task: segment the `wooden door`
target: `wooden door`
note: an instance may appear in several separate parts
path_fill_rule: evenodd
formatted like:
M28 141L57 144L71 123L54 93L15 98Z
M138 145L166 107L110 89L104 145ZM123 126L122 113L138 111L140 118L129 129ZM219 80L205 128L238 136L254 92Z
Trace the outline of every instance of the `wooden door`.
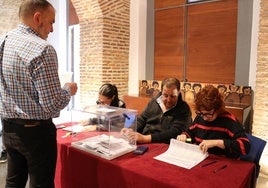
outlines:
M184 7L176 7L178 8L173 8L155 11L155 51L154 58L155 56L154 63L154 79L161 80L167 77L175 77L181 80L183 78L184 56L184 13Z
M181 80L187 80L191 82L227 83L235 83L236 46L237 24L237 14L238 4L237 0L227 0L187 5L184 0L179 1L171 0L155 0L155 38L154 71L154 79L159 80L168 77L175 77Z
M237 24L237 0L227 0L221 1L188 6L187 25L187 47L186 80L193 82L198 81L198 82L221 83L234 83L235 81L236 46Z

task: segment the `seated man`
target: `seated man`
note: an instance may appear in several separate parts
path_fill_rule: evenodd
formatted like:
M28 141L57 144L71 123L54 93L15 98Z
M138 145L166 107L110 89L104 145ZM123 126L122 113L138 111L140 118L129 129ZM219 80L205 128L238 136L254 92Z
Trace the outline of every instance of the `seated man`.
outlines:
M187 103L183 101L180 91L180 82L175 78L167 78L162 81L161 88L161 92L150 101L144 111L138 116L137 121L137 133L130 128L122 128L121 134L128 137L131 142L136 141L139 143L170 143L170 138L176 138L177 135L182 133L192 122L191 116L191 112L190 108Z

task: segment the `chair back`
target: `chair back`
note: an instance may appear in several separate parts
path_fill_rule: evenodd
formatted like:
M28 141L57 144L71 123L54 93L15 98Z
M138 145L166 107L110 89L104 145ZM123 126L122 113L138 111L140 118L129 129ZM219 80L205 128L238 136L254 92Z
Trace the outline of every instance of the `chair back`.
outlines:
M266 144L266 141L262 139L247 133L246 134L247 136L250 141L251 146L250 149L249 153L246 155L240 156L240 160L248 161L253 162L255 163L256 167L256 177L258 177L260 169L260 167L259 162L263 151Z

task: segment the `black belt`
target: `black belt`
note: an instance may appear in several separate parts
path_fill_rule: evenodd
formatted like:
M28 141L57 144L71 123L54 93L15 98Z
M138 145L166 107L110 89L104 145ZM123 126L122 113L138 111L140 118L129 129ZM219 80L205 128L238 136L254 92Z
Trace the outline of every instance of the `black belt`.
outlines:
M27 119L11 118L3 118L2 120L7 122L15 124L24 125L24 127L31 127L38 126L43 124L52 123L52 119L51 118L46 120L39 120Z

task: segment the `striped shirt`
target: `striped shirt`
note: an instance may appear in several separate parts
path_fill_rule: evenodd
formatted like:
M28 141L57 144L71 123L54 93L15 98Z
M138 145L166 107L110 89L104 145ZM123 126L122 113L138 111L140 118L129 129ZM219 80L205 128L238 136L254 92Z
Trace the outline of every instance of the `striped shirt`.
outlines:
M61 88L58 72L58 63L56 51L48 42L39 37L37 33L29 27L22 24L19 24L17 28L9 32L0 38L0 112L1 118L10 118L33 119L39 120L43 119L47 119L59 116L60 110L67 106L70 100L70 88L68 87Z
M200 144L203 140L216 139L223 139L225 147L225 149L223 149L216 147L208 149L208 152L219 155L224 155L231 158L237 158L241 155L244 155L249 152L250 146L249 140L245 134L245 131L243 127L237 120L234 115L228 113L221 114L212 122L205 121L200 115L196 117L193 123L184 134L191 138L193 143Z

